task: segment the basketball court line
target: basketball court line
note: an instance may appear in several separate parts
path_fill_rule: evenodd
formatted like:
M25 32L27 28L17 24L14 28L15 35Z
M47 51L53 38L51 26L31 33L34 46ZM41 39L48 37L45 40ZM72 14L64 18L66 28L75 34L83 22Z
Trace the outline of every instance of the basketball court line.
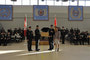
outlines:
M8 50L6 51L0 51L0 56L2 54L6 54L10 53L21 52L25 50Z
M21 56L32 55L45 53L55 52L55 50L50 50L52 51L46 51L34 52L22 54L17 55L17 56ZM61 51L63 50L59 50L59 52Z

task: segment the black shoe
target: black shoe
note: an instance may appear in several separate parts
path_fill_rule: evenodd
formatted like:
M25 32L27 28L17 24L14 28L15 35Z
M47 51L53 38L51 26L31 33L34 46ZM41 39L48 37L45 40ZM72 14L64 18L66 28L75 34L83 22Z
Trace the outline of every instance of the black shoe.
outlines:
M27 50L30 51L34 51L32 50Z
M29 50L32 51L34 50Z
M39 51L41 49L36 49L36 51Z

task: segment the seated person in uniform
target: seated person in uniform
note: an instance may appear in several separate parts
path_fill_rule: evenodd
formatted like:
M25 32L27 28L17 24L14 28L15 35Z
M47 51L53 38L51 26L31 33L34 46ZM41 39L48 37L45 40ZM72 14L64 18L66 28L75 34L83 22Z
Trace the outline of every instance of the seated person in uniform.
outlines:
M15 38L16 42L19 42L21 39L21 37L17 31L15 34Z
M8 43L12 42L11 41L11 36L9 31L6 36L7 42Z

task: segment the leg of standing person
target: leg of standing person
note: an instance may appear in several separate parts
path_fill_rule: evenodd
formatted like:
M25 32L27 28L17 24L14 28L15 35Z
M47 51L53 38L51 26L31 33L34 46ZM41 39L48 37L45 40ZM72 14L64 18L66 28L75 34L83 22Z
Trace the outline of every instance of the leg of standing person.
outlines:
M3 39L3 46L5 46L5 39Z
M79 42L81 46L81 39L79 39Z
M38 49L38 38L35 38L36 44L36 51L39 51L41 49Z
M62 44L65 44L65 37L62 37Z
M82 43L84 46L84 39L83 37Z
M87 38L88 42L88 46L89 44L89 38Z
M30 41L27 41L28 45L28 51L30 51Z
M49 39L49 49L47 50L51 50L51 36Z
M32 52L32 38L30 41L30 49Z
M28 42L28 51L32 51L32 46L31 48L32 44L32 40L31 38Z
M0 41L0 47L1 45L1 39Z
M7 46L7 39L5 39L5 46Z
M54 47L53 40L53 36L51 39L51 49L55 48Z

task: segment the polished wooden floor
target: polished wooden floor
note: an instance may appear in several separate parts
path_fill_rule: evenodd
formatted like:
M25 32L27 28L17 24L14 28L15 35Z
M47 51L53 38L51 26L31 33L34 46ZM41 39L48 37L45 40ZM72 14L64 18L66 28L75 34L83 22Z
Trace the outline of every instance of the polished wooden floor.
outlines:
M69 43L63 44L65 45L60 44L60 51L58 52L53 51L55 50L51 51L46 50L48 49L48 45L41 45L38 47L42 50L39 51L39 53L35 51L35 46L33 45L32 49L33 47L33 51L31 52L29 52L28 53L27 48L26 42L21 42L23 43L16 43L10 44L7 46L0 46L0 60L90 60L90 45L70 45Z

